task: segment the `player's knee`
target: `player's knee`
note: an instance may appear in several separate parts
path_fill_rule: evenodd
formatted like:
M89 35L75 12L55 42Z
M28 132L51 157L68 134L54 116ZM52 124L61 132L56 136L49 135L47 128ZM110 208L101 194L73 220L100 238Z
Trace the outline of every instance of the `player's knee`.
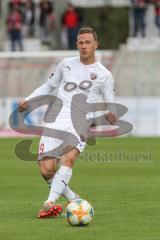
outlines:
M56 168L53 166L45 164L41 164L39 165L40 167L40 172L42 176L45 180L51 179L55 174L56 172Z
M79 155L79 151L75 148L72 148L72 151L69 152L65 154L61 157L61 165L67 166L71 168L72 168L74 164L76 159Z
M56 170L52 169L48 169L40 167L40 172L42 176L45 180L48 180L52 178L55 174Z
M56 161L54 161L50 159L50 160L47 159L43 161L39 161L40 172L44 179L46 180L51 179L54 175L57 169L57 165Z

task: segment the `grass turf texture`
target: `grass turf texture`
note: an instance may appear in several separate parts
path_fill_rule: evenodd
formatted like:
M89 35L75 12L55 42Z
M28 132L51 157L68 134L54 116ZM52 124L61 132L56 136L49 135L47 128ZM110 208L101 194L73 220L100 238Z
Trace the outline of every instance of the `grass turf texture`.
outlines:
M91 240L156 240L160 239L160 179L159 175L160 171L160 157L159 138L131 138L99 139L94 147L88 147L76 164L74 170L70 186L85 199L90 201L94 205L95 214L94 221L87 227L72 227L67 223L65 218L61 217L57 219L37 219L36 215L41 206L42 202L46 199L48 192L48 188L40 176L37 164L36 162L18 160L15 155L14 150L16 144L21 139L0 139L0 146L1 152L0 161L0 239L5 240L48 239L60 240L58 239ZM114 154L120 152L125 155L123 160L115 159L108 155L104 158L105 154ZM35 139L32 150L36 151L38 140ZM137 157L136 159L125 156L132 153ZM148 158L147 154L152 154Z

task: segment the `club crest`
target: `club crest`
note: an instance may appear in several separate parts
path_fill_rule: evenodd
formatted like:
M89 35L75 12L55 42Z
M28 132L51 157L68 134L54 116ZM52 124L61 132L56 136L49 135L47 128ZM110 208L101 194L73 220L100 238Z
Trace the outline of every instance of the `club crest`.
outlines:
M96 80L97 79L97 75L95 73L91 72L90 75L91 80Z

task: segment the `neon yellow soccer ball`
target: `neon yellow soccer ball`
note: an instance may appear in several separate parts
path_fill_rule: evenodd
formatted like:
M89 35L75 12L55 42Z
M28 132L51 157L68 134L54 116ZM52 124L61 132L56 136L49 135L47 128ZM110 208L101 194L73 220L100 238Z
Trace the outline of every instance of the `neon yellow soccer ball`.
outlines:
M87 225L92 221L94 214L94 210L90 203L88 201L81 199L77 199L72 201L67 205L66 212L67 221L73 226L83 226Z

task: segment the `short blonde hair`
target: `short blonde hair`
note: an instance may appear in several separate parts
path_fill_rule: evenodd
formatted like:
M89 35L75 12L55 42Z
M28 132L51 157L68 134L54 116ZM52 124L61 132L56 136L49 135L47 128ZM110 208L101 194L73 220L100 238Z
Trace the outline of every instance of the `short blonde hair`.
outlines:
M92 27L84 27L80 28L80 29L77 36L82 35L80 34L91 33L93 36L95 41L98 41L98 38L96 33Z

